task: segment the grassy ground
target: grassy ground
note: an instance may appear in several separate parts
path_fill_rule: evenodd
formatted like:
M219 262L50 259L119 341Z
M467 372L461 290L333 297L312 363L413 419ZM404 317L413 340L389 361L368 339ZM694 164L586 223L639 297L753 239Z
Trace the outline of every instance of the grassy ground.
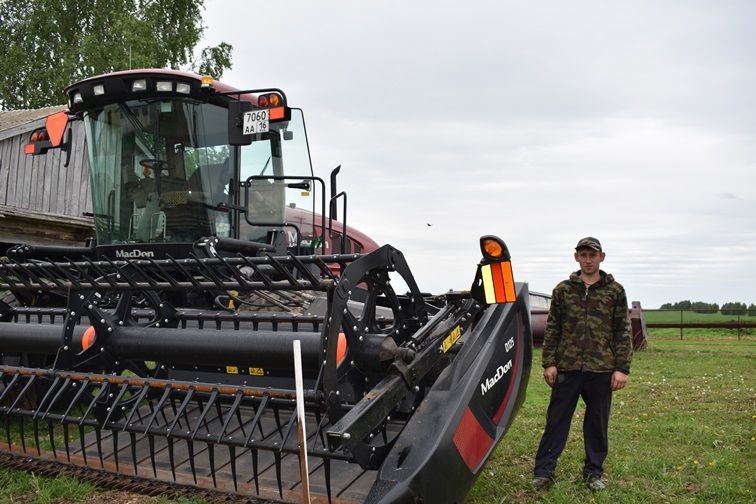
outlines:
M756 369L756 341L727 341L717 337L705 341L651 338L650 349L636 354L628 388L615 394L610 425L610 452L605 467L609 490L595 496L583 486L581 477L583 456L581 419L584 408L580 403L567 446L560 460L556 475L558 480L549 492L538 494L528 488L532 476L533 458L544 424L549 392L541 377L540 352L536 352L527 401L507 436L498 448L469 496L468 503L543 502L560 503L604 502L623 503L711 502L720 503L754 502L756 497L756 381L753 374Z
M665 311L643 310L647 323L690 323L699 322L712 323L731 322L752 323L756 322L756 316L743 314L739 315L725 315L719 312L713 313L699 313L692 311L679 311L673 310ZM725 339L747 339L756 340L756 328L734 329L725 329L717 328L695 329L687 328L682 330L683 339L690 338L711 339L715 337ZM675 337L680 338L681 329L652 329L655 337Z
M533 456L542 432L549 392L541 377L540 351L536 351L527 400L509 432L487 465L468 497L468 504L486 504L516 502L580 503L659 503L696 502L735 503L756 501L756 380L753 375L756 365L756 338L743 339L719 337L680 339L653 334L649 350L636 354L628 388L615 394L610 427L610 454L605 466L609 488L604 494L591 494L582 483L582 403L578 408L570 439L557 469L557 481L550 491L538 494L528 489L532 476ZM0 469L0 503L62 503L163 502L120 493L100 493L90 486L65 478L53 480Z

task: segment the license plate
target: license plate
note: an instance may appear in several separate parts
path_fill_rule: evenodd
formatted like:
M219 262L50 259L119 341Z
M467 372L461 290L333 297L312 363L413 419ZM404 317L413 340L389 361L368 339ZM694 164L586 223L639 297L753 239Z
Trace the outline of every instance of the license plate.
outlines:
M269 131L269 111L265 109L263 110L257 110L245 113L243 123L243 134L248 135L262 133Z

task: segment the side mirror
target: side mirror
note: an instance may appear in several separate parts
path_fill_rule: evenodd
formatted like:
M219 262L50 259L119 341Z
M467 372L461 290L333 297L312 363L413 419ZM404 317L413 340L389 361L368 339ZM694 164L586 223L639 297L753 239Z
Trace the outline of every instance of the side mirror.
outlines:
M69 121L69 117L67 112L59 112L48 116L44 127L33 131L30 138L30 143L26 144L24 151L26 155L36 155L45 154L49 149L60 148L64 151L69 151L71 139L71 129L68 130L68 139L63 143L63 137Z

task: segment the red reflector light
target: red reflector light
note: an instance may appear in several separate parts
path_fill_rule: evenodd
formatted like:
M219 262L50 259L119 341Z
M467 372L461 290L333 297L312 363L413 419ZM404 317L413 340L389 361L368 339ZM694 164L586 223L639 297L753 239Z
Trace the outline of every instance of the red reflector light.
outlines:
M275 94L270 94L269 97L269 102L272 107L278 107L281 103L281 99L279 95Z
M24 148L24 153L27 154L33 154L35 149L35 148L34 144L26 144Z
M88 348L93 344L96 339L95 327L89 326L85 331L83 335L81 340L82 350L86 350Z
M268 107L269 103L268 97L265 95L258 97L258 106L263 107Z
M347 344L346 338L344 332L340 332L338 337L336 363L339 367L346 358Z
M277 108L273 108L269 110L269 119L272 120L279 120L284 118L284 109L283 107L279 107Z

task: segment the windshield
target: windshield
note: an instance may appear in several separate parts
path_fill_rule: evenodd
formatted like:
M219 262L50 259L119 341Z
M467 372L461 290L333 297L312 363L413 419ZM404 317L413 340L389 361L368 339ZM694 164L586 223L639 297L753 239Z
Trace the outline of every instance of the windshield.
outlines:
M87 141L91 168L94 217L98 244L192 242L204 236L232 236L231 221L227 210L217 207L221 203L234 203L237 186L234 181L234 150L227 145L227 109L214 105L182 99L140 100L115 103L87 113L86 118Z

